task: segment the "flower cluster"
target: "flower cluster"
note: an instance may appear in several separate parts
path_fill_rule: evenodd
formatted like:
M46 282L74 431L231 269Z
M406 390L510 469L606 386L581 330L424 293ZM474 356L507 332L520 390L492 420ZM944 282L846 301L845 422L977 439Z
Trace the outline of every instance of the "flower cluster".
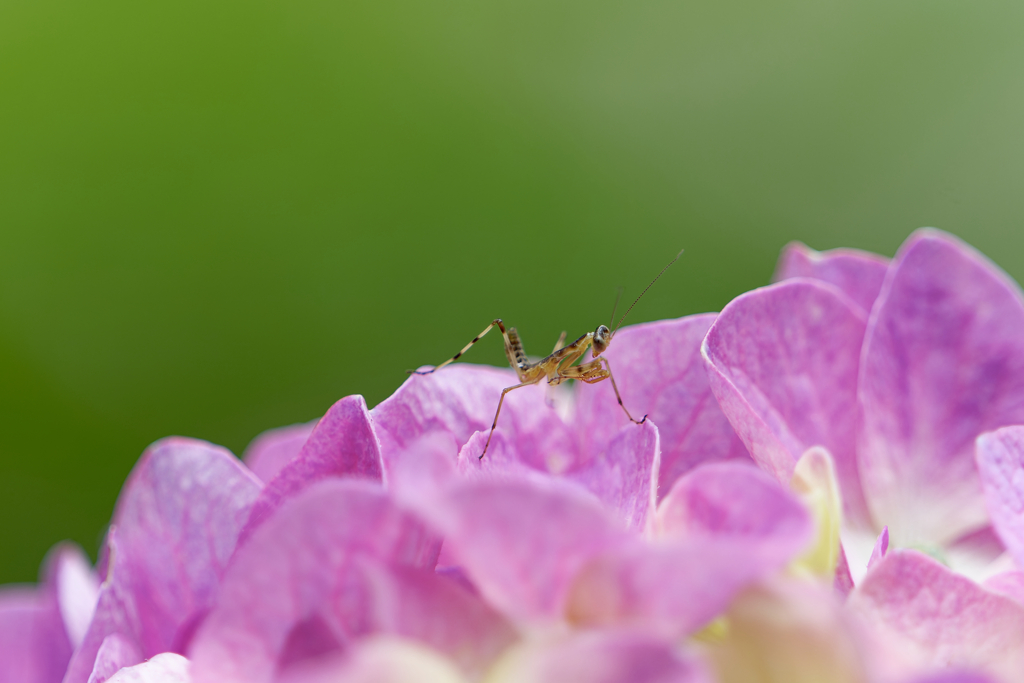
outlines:
M530 386L510 393L485 458L480 459L499 393L515 381L511 371L461 364L411 379L372 411L358 395L342 398L317 423L274 430L256 438L241 461L219 446L171 437L147 449L124 486L96 568L77 547L62 543L47 557L40 586L0 589L0 680L33 683L296 683L420 681L430 683L762 683L1010 683L1024 680L1024 301L1016 284L978 253L947 234L924 229L911 236L893 260L850 250L817 253L795 243L784 250L774 284L739 296L721 312L623 328L607 352L626 406L649 419L639 426L626 419L608 382L571 388Z

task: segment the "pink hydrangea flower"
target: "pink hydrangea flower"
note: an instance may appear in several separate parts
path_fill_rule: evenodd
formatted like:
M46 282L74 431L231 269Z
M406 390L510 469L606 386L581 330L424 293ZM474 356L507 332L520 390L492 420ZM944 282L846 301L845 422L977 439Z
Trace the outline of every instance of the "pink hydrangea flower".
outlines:
M40 586L0 591L0 680L78 683L409 681L513 683L522 681L752 683L774 680L867 683L977 683L1019 680L1024 640L1024 607L1007 595L1024 582L1014 573L1000 575L1000 591L956 575L922 553L903 548L917 513L901 511L879 521L879 471L918 476L921 472L880 447L862 462L888 469L867 473L849 441L866 429L856 416L860 372L848 349L866 344L867 310L894 296L901 266L850 252L817 259L794 247L783 270L814 276L744 295L723 312L624 328L608 351L626 405L649 420L638 427L627 420L604 384L551 394L542 386L510 393L486 458L478 460L501 388L515 383L511 371L462 365L411 379L372 411L358 395L339 400L318 422L271 431L254 440L242 461L206 442L170 437L145 452L123 488L96 572L76 549L62 545L49 556ZM884 532L874 544L870 570L846 600L820 573L821 557L834 566L829 516L836 499L833 457L848 520L867 529L886 522L893 528L894 550ZM1016 557L1024 547L1018 475L1024 456L999 432L978 449L995 528ZM938 425L970 446L979 432L1001 425L979 417L968 426ZM891 430L883 416L876 421L917 458L920 450L904 442L923 432ZM948 238L929 234L914 239L936 239L973 264L979 259ZM924 499L949 479L935 477L912 491ZM910 417L937 413L933 400ZM946 449L935 457L961 459L960 450Z

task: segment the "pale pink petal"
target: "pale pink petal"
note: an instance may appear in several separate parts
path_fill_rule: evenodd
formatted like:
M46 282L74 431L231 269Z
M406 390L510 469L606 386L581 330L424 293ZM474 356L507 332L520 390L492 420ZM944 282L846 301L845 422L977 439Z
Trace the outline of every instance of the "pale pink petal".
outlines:
M41 589L6 586L0 589L0 680L21 683L59 683L72 652L54 598Z
M104 683L123 668L136 665L143 661L142 654L132 641L114 632L106 637L103 641L96 656L93 670L87 683Z
M387 636L375 636L356 643L348 653L319 659L293 668L277 679L277 683L386 683L469 683L452 661L439 653L415 641Z
M899 545L942 545L988 523L974 459L974 441L979 434L1006 425L1024 423L1024 302L1016 284L983 256L953 237L931 229L916 232L900 249L874 309L865 342L859 389L864 424L858 450L865 493L877 523L888 525L894 542Z
M510 653L488 678L488 683L520 683L526 681L533 683L636 683L709 683L713 681L705 666L694 657L665 641L644 632L614 631L576 633L553 641L529 643Z
M387 563L433 569L439 543L415 518L397 508L378 485L360 479L327 479L314 484L287 501L238 549L223 582L216 606L199 629L189 649L195 681L217 683L270 681L278 665L337 649L344 639L373 625L366 612L373 604L370 588L354 564L361 554Z
M191 679L189 675L189 662L183 657L174 653L162 653L145 662L122 670L109 679L109 683L190 683Z
M143 656L148 656L182 647L195 618L212 605L221 577L234 550L239 533L261 488L261 483L227 450L202 441L170 437L156 443L146 451L132 472L120 497L114 519L119 535L118 551L124 555L140 627L139 637Z
M99 579L82 549L75 544L66 542L59 545L50 552L46 562L45 579L49 589L56 598L61 617L73 650L81 644L95 611L99 590Z
M982 673L967 671L947 671L915 678L907 683L998 683L1000 682Z
M592 492L602 501L607 509L615 513L627 527L640 531L644 530L648 523L648 517L654 514L659 486L658 475L660 460L659 429L649 420L640 426L629 423L622 428L603 452L587 459L580 465L566 473L566 477L579 483Z
M629 535L592 495L560 480L538 481L522 480L508 481L479 479L458 484L429 514L431 523L444 533L446 550L460 564L488 602L512 617L526 623L550 622L561 618L568 586L576 573L591 557L628 541Z
M1024 607L1003 596L992 593L919 552L910 550L891 550L866 576L849 597L847 606L864 619L876 634L922 666L975 668L1013 680L1024 670Z
M264 482L268 482L286 465L297 456L313 431L317 421L297 424L266 431L255 437L245 449L242 458L247 467Z
M886 526L879 535L874 546L867 565L868 571L883 558L887 553L889 545L889 540L888 527Z
M749 462L749 455L712 395L700 353L701 342L717 314L702 314L622 328L615 333L613 343L604 354L609 360L625 406L637 420L646 414L659 428L662 450L659 477L662 496L667 492L678 477L703 462L738 459ZM584 453L592 457L599 454L622 428L630 423L618 404L610 380L594 385L576 387L576 420Z
M854 587L854 582L844 547L840 544L839 555L833 587L838 594L844 597L849 595Z
M773 281L780 281L796 277L814 278L835 285L863 310L865 316L869 312L881 289L889 264L889 259L873 253L854 249L842 248L821 252L814 250L799 242L792 242L784 248L778 261Z
M992 592L1000 594L1014 600L1019 604L1024 605L1024 572L1017 570L1003 572L990 577L983 582L984 588Z
M976 457L986 504L992 524L1009 553L1019 567L1024 567L1024 426L1011 426L980 435L976 443Z
M376 482L382 482L383 473L379 443L371 423L363 396L354 395L338 400L317 424L298 455L281 470L266 486L253 506L250 517L242 534L243 541L287 499L316 481L331 477L354 477Z
M859 309L835 287L815 280L793 279L741 295L725 308L707 334L702 348L712 389L730 421L759 465L788 485L798 458L812 446L824 446L834 457L845 509L852 519L864 519L864 506L855 456L856 417L856 382L865 321Z

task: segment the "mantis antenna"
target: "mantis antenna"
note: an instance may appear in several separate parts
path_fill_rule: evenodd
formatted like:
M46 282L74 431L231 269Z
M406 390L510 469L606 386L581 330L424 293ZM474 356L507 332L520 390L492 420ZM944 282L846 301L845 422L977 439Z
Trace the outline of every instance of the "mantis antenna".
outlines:
M683 253L686 249L681 249L678 253L659 273L652 281L641 293L618 322L612 332L613 335L631 310L642 297L661 276ZM613 310L613 317L614 315L614 308Z

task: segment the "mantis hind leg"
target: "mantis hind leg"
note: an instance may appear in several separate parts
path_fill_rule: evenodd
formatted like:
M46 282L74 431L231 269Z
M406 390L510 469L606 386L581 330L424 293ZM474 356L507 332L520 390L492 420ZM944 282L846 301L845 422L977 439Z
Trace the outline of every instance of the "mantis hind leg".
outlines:
M456 361L476 343L482 339L494 326L498 326L506 340L506 347L508 344L508 336L501 319L495 319L479 334L472 340L459 352L454 356L432 369L423 371L415 370L410 370L406 372L409 374L425 375L431 374Z

